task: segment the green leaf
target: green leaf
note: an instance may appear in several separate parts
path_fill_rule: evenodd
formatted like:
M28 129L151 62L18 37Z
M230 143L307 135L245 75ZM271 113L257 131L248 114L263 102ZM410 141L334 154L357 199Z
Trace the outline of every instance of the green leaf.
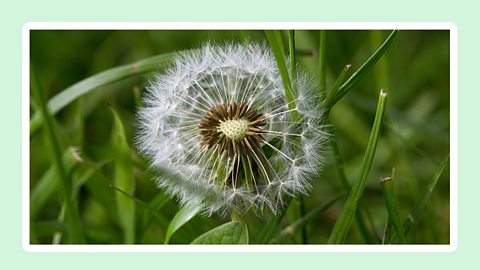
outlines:
M393 42L398 33L398 30L393 30L382 45L379 48L355 73L351 75L345 83L339 87L337 94L333 100L326 106L329 108L336 104L339 100L345 96L348 91L365 77L372 69L378 61L383 55Z
M150 72L158 69L170 63L177 54L178 53L168 53L146 58L137 62L109 69L82 80L75 84L61 91L49 100L47 106L49 113L53 116L61 110L81 96L86 94L93 90L105 85L109 84L134 75ZM30 136L32 136L43 126L43 118L41 117L40 112L36 112L32 117L30 123Z
M198 203L193 203L189 204L185 204L175 215L168 226L164 242L164 244L168 244L172 235L181 227L198 214L198 212L202 209L203 205Z
M127 141L123 124L119 116L115 110L111 108L114 118L114 124L112 132L111 142L113 147L115 160L115 170L114 185L118 188L131 195L133 195L135 190L135 181L133 173L133 166L128 141ZM124 239L124 243L129 244L135 243L135 202L118 193L116 195L117 210L120 223L123 231Z
M367 148L362 164L358 179L350 192L348 198L340 216L336 222L328 242L330 244L340 244L344 242L350 227L357 208L358 202L362 194L366 184L368 175L371 167L380 135L381 127L386 104L387 94L381 90L374 121Z
M242 222L236 221L230 222L219 226L201 235L191 242L193 244L248 244L248 230L246 225Z

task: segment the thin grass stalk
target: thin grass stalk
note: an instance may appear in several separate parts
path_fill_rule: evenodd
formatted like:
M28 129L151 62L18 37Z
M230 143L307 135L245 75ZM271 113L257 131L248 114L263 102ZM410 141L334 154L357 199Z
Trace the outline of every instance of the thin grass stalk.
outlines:
M399 209L398 202L394 186L393 175L392 177L388 177L381 179L380 183L382 190L386 206L387 206L388 215L390 223L392 224L397 233L399 239L402 244L406 243L403 226L401 222L400 214Z
M330 244L343 244L348 233L357 208L358 202L362 194L366 184L368 175L372 164L376 149L379 140L383 117L386 105L387 93L381 90L377 107L377 111L375 117L366 152L363 160L358 179L352 188L351 192L350 192L344 208L333 229L328 242Z
M335 104L346 95L350 89L363 79L372 69L375 65L381 58L393 42L398 34L398 30L393 30L382 45L379 48L355 73L351 75L347 81L339 87L337 95L331 101L326 107L331 107Z
M58 181L61 183L61 190L60 194L63 200L65 210L67 229L69 238L69 242L77 244L84 243L84 239L81 221L74 201L72 197L72 183L62 161L62 151L57 139L57 138L54 128L53 120L47 109L45 101L38 84L33 68L30 68L31 84L31 88L32 94L39 106L41 118L45 120L45 130L47 138L52 148L53 152L54 164L57 170Z
M318 55L319 81L320 85L319 89L321 93L322 92L326 90L326 31L324 30L320 30L319 37L319 46Z
M299 115L297 111L292 109L296 108L295 99L295 94L290 76L286 62L286 58L285 51L282 39L281 31L277 30L265 30L265 34L270 45L278 66L282 80L284 86L289 109L292 110L290 114L293 123L299 119Z
M296 72L296 56L295 35L295 31L293 30L288 30L289 46L290 68L291 72L290 73L293 80L295 80ZM303 195L300 195L299 200L299 218L302 219L305 215L306 211L305 202ZM308 240L307 231L306 227L302 227L301 232L301 238L302 244L307 244Z
M332 136L330 142L335 159L335 163L341 186L347 193L351 191L351 186L346 176L344 168L344 164L336 138L335 130L331 130ZM366 222L364 218L364 212L362 207L359 207L359 211L355 211L355 220L358 226L360 233L362 237L366 243L373 243L374 241L369 230ZM363 201L360 199L360 206L364 205Z

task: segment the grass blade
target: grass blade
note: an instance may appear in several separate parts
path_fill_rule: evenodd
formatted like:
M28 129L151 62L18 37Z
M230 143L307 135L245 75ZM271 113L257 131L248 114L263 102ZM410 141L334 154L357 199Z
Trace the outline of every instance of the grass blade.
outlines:
M155 214L158 214L159 210L165 206L171 199L170 196L167 195L163 193L160 193L154 197L148 204L150 208L156 210L154 211L145 211L142 217L141 227L141 231L146 231L146 230L149 226L153 220ZM166 218L162 216L162 220L167 220ZM168 221L166 222L166 228L168 225Z
M168 226L166 234L164 241L164 244L168 244L172 235L181 227L199 213L202 208L202 204L197 203L194 203L190 204L185 204L175 215Z
M291 75L293 79L295 79L296 73L296 57L295 36L295 30L289 30L288 32L289 44L289 51L290 63ZM299 218L303 218L305 216L306 212L305 201L303 195L300 195L299 199L298 197L299 203ZM308 240L307 239L307 231L305 227L302 227L301 234L302 244L307 244Z
M62 151L57 139L57 137L53 125L53 120L47 109L43 96L37 82L33 69L33 68L30 69L31 83L31 91L39 107L41 116L45 121L46 130L46 135L53 151L54 160L54 164L57 170L57 176L62 188L60 194L62 197L65 208L66 219L69 242L78 244L84 242L84 237L80 217L74 201L72 197L72 183L62 161Z
M270 243L278 243L285 238L288 237L294 236L295 232L296 232L300 229L305 228L305 225L309 222L315 217L321 214L337 201L345 195L344 193L338 195L326 203L318 206L312 210L307 214L300 219L299 219L294 223L288 226L278 233L276 237L271 240Z
M61 91L49 100L47 105L48 111L51 115L54 115L79 97L97 88L120 80L135 75L150 72L158 69L170 63L177 54L175 53L168 53L155 56L144 59L131 64L121 66L109 69L87 78ZM36 112L31 119L30 124L30 136L32 137L43 126L43 120L39 112Z
M289 43L289 48L290 66L292 76L295 76L296 72L296 59L295 40L295 32L294 30L290 30L288 31Z
M319 53L318 57L319 69L319 75L320 87L319 89L321 93L326 90L326 31L324 30L320 30L319 41L319 49L318 53Z
M393 176L392 177L388 177L384 178L380 181L381 186L388 212L388 216L391 224L392 224L396 231L401 243L405 245L406 241L404 234L404 230L401 221L398 203L397 197L394 189Z
M41 177L37 184L32 188L30 198L30 217L33 221L37 217L38 213L42 210L45 204L51 197L55 191L58 191L59 182L57 182L58 176L57 170L53 164ZM62 162L67 174L68 174L78 165L83 162L83 161L78 154L76 148L70 147L63 153Z
M133 174L133 167L129 145L127 141L123 124L117 112L110 106L114 119L114 123L111 140L114 152L115 161L115 170L114 185L125 192L132 195L135 190L135 180ZM116 194L117 211L120 223L123 231L124 241L125 244L131 244L135 243L135 203L121 194Z
M289 109L292 110L296 108L295 101L295 91L294 93L292 82L290 78L288 68L286 62L286 58L285 51L280 30L265 30L265 33L272 50L278 66L282 80L284 86ZM298 111L295 110L290 113L292 121L295 121L299 118Z
M355 73L351 75L347 81L343 85L339 87L337 95L327 105L327 107L332 107L342 98L343 98L348 91L359 82L360 82L363 77L371 71L374 66L387 50L393 42L398 33L398 30L393 30L382 45L379 48Z
M344 168L344 164L336 138L335 130L332 130L332 136L330 142L335 159L336 167L340 179L340 183L342 187L346 192L350 192L351 188L350 184L346 176ZM355 213L355 220L358 226L360 232L363 238L366 243L373 243L373 239L369 230L368 229L364 216L366 215L365 211L364 202L361 200L359 201L360 207Z
M248 230L246 224L242 222L236 221L230 222L219 226L201 235L194 240L193 240L191 244L248 244Z
M416 203L414 207L409 215L403 225L406 235L411 228L411 227L425 207L433 191L434 190L443 171L449 161L450 155L448 154L439 167L429 182L422 194L420 198Z
M338 90L343 83L345 82L345 78L351 66L350 64L347 64L344 68L334 84L334 85L331 90L327 93L327 98L326 96L325 104L331 104L334 97L336 97ZM332 107L328 107L327 110L330 110L331 108Z
M358 202L362 194L366 184L368 176L379 139L386 102L387 94L382 90L380 93L376 114L365 155L363 159L358 179L352 188L342 212L334 227L329 239L329 244L340 244L344 242L352 222L353 217L355 214Z

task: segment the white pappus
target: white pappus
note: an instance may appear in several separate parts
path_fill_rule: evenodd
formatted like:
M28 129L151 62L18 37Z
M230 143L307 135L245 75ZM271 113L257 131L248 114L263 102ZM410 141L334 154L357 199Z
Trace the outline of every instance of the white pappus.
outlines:
M311 189L310 181L319 171L324 156L323 149L327 136L320 124L323 111L314 85L305 73L294 74L292 82L296 98L288 103L275 58L268 47L254 44L247 47L239 44L214 45L206 44L197 51L182 54L175 59L173 65L157 76L148 88L144 100L144 107L139 110L136 142L140 152L148 158L153 168L161 169L164 173L156 180L159 187L178 198L181 203L203 203L206 213L244 213L249 209L261 210L267 207L276 213L286 197L306 193ZM299 115L292 121L292 111Z

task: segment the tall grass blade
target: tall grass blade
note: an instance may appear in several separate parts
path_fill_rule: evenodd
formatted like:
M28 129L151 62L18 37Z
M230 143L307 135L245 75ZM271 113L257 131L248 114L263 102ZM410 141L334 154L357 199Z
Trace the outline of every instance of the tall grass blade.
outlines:
M79 244L85 242L80 217L72 196L72 183L62 161L62 151L57 139L57 137L54 129L53 120L46 106L44 98L40 89L32 67L30 68L31 84L31 92L39 107L41 117L45 120L46 132L46 136L53 151L54 162L57 172L58 180L62 186L60 194L62 197L65 207L66 219L69 241L71 243Z
M295 37L295 30L290 30L288 31L289 45L289 50L290 66L292 77L295 76L296 72L296 56Z
M393 175L390 177L383 178L380 182L384 198L388 213L389 220L395 229L399 238L401 243L404 244L406 243L403 226L401 222L400 214L399 209L396 193L394 188Z
M336 166L335 166L340 179L340 183L342 187L347 193L351 191L351 186L346 176L343 159L340 152L336 138L335 130L332 130L332 136L330 142L335 159ZM373 243L374 240L367 226L364 216L366 215L364 210L364 203L361 199L359 202L360 205L359 210L355 212L355 220L358 226L360 232L362 236L366 243Z
M319 89L321 93L326 90L326 31L324 30L320 30L319 37L318 65L319 73L319 79L320 85Z
M114 118L114 122L111 139L111 143L113 148L115 160L114 161L115 164L114 185L118 188L131 195L133 195L135 190L135 181L133 173L133 166L128 142L125 134L125 130L122 122L117 112L110 106ZM120 223L123 231L124 243L127 244L131 244L135 243L135 203L121 194L117 193L116 196L117 211Z
M282 80L284 86L289 109L291 110L296 107L295 102L295 97L296 95L294 91L291 79L289 75L289 71L286 63L286 59L285 50L282 39L281 30L265 30L265 34L272 50L278 66ZM290 113L292 121L297 121L299 116L298 112L295 110Z
M330 244L339 244L343 243L348 233L357 208L358 202L362 194L366 184L368 176L379 139L386 102L387 94L382 90L380 94L374 121L367 148L365 155L363 159L358 179L355 183L350 192L344 208L333 229L328 242Z
M333 107L340 99L344 97L349 90L359 82L360 82L362 78L366 76L372 69L378 61L384 54L393 42L398 34L398 30L393 30L382 45L378 49L355 73L351 75L347 81L339 87L337 95L331 101L326 107Z

